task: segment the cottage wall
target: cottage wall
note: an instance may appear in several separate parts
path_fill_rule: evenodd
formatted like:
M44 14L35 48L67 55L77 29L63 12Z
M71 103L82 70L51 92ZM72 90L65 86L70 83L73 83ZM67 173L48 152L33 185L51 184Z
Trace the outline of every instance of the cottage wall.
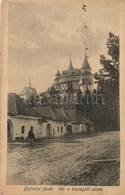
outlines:
M72 128L72 134L83 133L83 132L87 132L87 128L86 124L71 124Z
M48 120L48 122L51 126L52 130L52 135L53 137L57 137L65 135L66 131L66 127L64 123L65 122L57 121Z
M81 124L80 127L80 132L82 133L87 132L87 125L85 124Z
M21 138L21 136L24 140L27 139L28 135L28 133L31 127L33 127L33 131L35 135L35 138L38 139L45 137L58 137L62 136L66 134L75 134L88 131L87 130L87 126L84 124L77 124L67 123L67 124L63 122L59 121L47 120L47 122L42 122L40 119L40 121L36 118L32 118L16 117L18 116L13 117L9 116L11 117L8 117L8 121L11 121L11 140L13 140L13 141L17 139L17 140ZM70 126L70 130L72 131L68 131L68 126Z
M65 127L64 122L48 120L48 122L39 122L39 120L34 118L30 118L16 117L8 117L8 121L9 119L12 123L12 127L11 131L12 135L12 140L19 139L17 138L23 137L25 139L27 138L29 130L30 130L31 126L33 127L33 131L35 135L36 139L39 139L43 137L58 137L64 135L66 132L66 125ZM49 129L48 127L49 124Z
M72 127L72 133L75 134L80 133L80 125L76 124L74 124L72 125L73 129Z
M45 125L45 123L44 123L41 125L38 120L38 119L27 118L17 117L11 117L7 118L12 122L12 132L13 136L12 140L15 140L15 138L24 137L22 138L26 139L28 135L28 131L30 130L31 126L33 127L33 131L34 133L36 138L41 138L46 136Z

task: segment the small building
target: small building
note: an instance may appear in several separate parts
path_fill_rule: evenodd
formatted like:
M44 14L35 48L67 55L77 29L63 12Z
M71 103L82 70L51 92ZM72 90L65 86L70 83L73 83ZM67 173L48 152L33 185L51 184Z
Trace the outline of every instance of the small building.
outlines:
M88 124L90 124L90 122L86 119L81 111L77 109L67 109L69 110L65 110L65 114L66 113L68 118L67 127L67 133L73 134L80 133L86 133L88 130Z
M33 97L34 98L38 96L37 92L35 88L31 86L31 79L29 82L29 86L25 86L21 91L19 94L20 97L25 101L26 101Z
M38 137L42 137L44 133L43 131L42 133L42 128L40 123L39 120L42 120L42 117L30 107L26 105L18 95L14 93L10 93L9 95L8 93L8 111L7 126L8 140L11 141L18 140L22 140L26 138L27 138L28 132L29 131L32 126L33 128L34 133L35 131L35 136Z
M87 127L92 125L90 124L93 124L84 117L82 112L76 109L64 109L63 107L59 108L53 108L50 106L37 106L35 107L27 105L18 95L14 93L10 93L9 95L8 93L8 114L7 123L8 141L22 140L26 140L28 136L28 132L32 126L33 131L37 140L46 137L56 137L63 136L67 134L74 134L86 132L88 131Z

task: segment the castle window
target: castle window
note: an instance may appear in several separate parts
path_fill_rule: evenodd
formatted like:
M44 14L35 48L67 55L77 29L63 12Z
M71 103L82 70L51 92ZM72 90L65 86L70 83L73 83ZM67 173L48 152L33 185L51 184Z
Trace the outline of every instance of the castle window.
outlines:
M24 134L25 132L25 126L21 126L21 134Z

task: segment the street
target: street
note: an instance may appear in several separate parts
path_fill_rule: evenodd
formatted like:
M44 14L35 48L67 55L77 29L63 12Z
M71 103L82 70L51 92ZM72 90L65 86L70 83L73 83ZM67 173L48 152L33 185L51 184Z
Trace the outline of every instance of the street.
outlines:
M25 142L8 142L8 154L7 183L13 185L70 185L119 185L119 163L115 163L111 162L94 164L91 160L108 159L119 159L119 132L107 132L103 133L99 133L92 136L86 138L81 135L66 138L46 139L39 141L35 142L31 145Z

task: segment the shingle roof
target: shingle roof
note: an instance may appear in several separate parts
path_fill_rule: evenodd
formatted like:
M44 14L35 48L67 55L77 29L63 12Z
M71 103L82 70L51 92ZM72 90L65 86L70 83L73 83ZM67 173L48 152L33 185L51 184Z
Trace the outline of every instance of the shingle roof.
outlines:
M53 109L53 110L56 120L63 121L67 121L68 119L67 115L66 114L63 109L64 108L59 108L61 109Z
M8 111L12 113L14 115L18 115L16 114L21 115L25 115L25 114L24 110L28 107L27 106L22 100L16 93L9 93L8 96Z
M51 107L49 106L36 106L38 107L34 107L34 110L40 114L40 115L49 119L55 120L55 116L53 112Z
M40 117L40 116L33 108L29 106L15 93L9 93L8 96L8 112L12 114L13 115L29 116L34 117Z
M29 106L24 102L23 101L18 95L14 93L10 93L9 95L8 93L8 112L12 114L12 115L16 115L27 116L48 119L59 121L70 121L76 123L83 123L83 121L85 121L90 124L92 124L89 120L85 118L83 112L77 109L78 108L72 109L64 109L63 107L59 108L53 108L50 106L41 106L33 107Z
M84 118L83 119L82 115L80 116L76 109L71 109L73 110L65 110L66 113L69 120L75 122L80 123L78 122L82 122Z
M40 117L44 117L48 119L59 121L64 121L68 120L67 116L63 109L64 108L55 109L50 106L37 106L39 107L34 107L34 109L42 116Z
M88 123L92 123L87 119L85 118L83 112L77 109L72 109L70 110L65 110L65 114L66 113L69 120L70 121L74 122L75 123L83 123L83 121L86 121Z
M68 75L76 75L74 74L80 75L81 73L82 72L78 69L75 68L73 69L70 71L71 70L66 70L62 71L62 72L61 76Z
M27 116L36 117L41 117L41 115L37 112L35 112L37 111L32 108L34 107L28 106L24 111Z

